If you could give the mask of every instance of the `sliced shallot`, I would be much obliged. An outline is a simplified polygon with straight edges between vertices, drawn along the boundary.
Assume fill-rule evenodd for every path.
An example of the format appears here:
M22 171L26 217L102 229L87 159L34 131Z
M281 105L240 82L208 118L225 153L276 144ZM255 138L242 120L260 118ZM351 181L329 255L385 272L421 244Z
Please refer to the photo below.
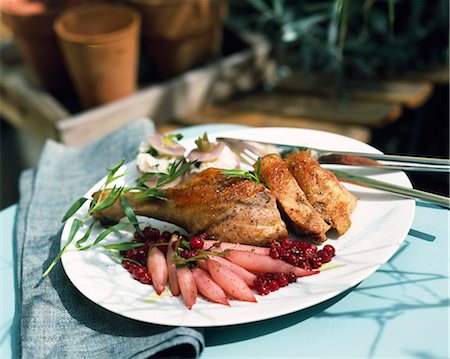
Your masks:
M184 147L172 139L171 135L164 136L157 133L149 135L148 140L149 144L157 151L159 155L163 155L176 157L179 156L183 156L186 150Z
M213 143L213 148L209 151L208 152L200 151L199 149L195 149L190 152L187 156L188 161L189 160L196 160L200 162L210 162L216 160L221 154L225 147L225 144L222 142L218 142L214 144Z

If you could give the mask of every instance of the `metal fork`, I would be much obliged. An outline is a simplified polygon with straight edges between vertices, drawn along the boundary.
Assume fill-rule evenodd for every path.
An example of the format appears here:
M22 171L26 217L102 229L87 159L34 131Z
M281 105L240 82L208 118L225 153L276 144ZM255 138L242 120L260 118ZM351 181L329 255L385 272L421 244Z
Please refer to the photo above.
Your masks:
M355 166L362 167L374 167L392 170L398 170L428 172L450 172L450 159L442 158L399 155L337 151L326 150L308 147L296 146L270 143L252 140L245 140L222 137L216 139L237 148L245 148L256 149L258 153L262 153L264 147L268 147L270 152L284 153L288 153L300 151L308 151L320 164L334 164Z
M418 199L438 205L446 208L450 208L450 198L432 193L412 188L405 187L374 179L367 177L351 174L337 170L331 170L338 179L342 181L365 187L368 187L392 193L402 197ZM257 153L256 149L245 146L243 141L241 142L227 142L233 152L238 155L239 159L244 163L252 167L260 157L266 153Z

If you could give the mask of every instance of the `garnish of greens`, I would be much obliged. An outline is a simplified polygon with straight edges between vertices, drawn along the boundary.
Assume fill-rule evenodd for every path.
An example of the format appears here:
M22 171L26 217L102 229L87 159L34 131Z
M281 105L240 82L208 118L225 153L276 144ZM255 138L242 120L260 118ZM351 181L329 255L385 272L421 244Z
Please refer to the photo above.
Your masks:
M182 158L174 161L169 168L168 173L147 173L137 180L137 185L128 187L112 185L114 181L124 176L125 173L117 174L118 170L124 165L126 159L123 159L112 168L108 170L108 174L104 183L96 193L92 199L82 197L76 200L64 215L62 221L64 223L70 218L88 201L90 201L88 211L81 219L75 218L72 223L67 241L63 247L46 270L44 271L43 276L47 276L55 266L74 239L79 230L84 226L88 226L85 233L82 238L78 239L75 246L79 250L85 250L94 247L101 247L110 252L111 256L119 261L122 258L112 251L119 251L141 247L143 243L126 242L114 244L103 244L102 241L110 234L121 230L129 226L133 226L138 233L142 233L139 223L133 210L124 194L130 192L133 197L137 199L155 199L164 200L170 202L165 196L163 187L181 177L196 161L185 162ZM118 200L120 200L126 216L127 222L121 222L106 229L99 234L91 244L84 245L90 236L92 228L97 221L91 216L95 212L104 210L112 206ZM149 187L144 183L154 176L159 176L155 186ZM89 225L85 222L92 217L93 222Z
M250 180L258 184L263 183L263 182L260 176L261 162L260 158L259 157L256 163L256 167L254 171L247 171L239 169L228 169L220 171L220 173L227 175L229 177L241 178L245 179Z
M174 255L173 259L176 266L178 268L194 263L200 260L207 260L208 256L212 256L225 257L229 250L227 249L219 252L217 251L211 250L211 248L205 249L196 249L197 255L188 258L184 258L180 255L186 248L190 248L189 242L185 240L179 240L175 242ZM219 241L218 244L214 244L213 246L221 246Z
M201 138L200 136L196 141L195 139L195 143L197 146L198 151L203 152L210 152L215 147L214 144L209 141L206 131Z

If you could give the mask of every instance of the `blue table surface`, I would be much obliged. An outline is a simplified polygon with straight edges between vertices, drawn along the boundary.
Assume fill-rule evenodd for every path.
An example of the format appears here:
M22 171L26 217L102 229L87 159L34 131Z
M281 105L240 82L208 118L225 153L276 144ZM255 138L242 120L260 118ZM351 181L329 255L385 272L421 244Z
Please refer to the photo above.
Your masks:
M429 204L418 202L412 227L404 243L393 257L376 272L357 286L332 299L308 309L277 318L255 323L205 330L206 346L201 358L300 358L449 358L449 211ZM0 358L14 358L17 346L18 319L15 313L17 296L14 279L14 226L17 206L15 205L0 211L1 251L1 309ZM237 128L237 126L212 125L191 127L179 131L187 137L197 136L204 131L212 132Z

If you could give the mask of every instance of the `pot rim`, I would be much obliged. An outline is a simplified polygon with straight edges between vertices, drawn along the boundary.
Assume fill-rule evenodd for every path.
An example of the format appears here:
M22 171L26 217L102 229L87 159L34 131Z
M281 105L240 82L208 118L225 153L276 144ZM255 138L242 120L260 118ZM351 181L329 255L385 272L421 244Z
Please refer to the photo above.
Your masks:
M126 36L133 31L139 31L142 19L140 13L136 10L130 7L121 5L101 4L89 4L71 8L65 11L57 17L53 25L54 29L60 40L76 43L85 44L95 44L111 42ZM99 34L85 34L68 30L63 23L69 18L75 16L82 19L85 14L89 13L103 11L107 12L120 12L129 16L129 22L124 26L119 29Z

